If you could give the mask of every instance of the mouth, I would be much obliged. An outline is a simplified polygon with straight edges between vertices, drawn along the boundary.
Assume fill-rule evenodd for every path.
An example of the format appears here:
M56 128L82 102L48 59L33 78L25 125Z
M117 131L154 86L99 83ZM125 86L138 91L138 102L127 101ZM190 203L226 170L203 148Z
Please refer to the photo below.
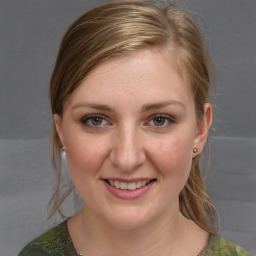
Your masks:
M104 181L113 187L114 187L121 190L128 190L133 191L149 185L149 184L154 182L157 180L155 179L151 179L136 181L129 182L114 180L104 179Z

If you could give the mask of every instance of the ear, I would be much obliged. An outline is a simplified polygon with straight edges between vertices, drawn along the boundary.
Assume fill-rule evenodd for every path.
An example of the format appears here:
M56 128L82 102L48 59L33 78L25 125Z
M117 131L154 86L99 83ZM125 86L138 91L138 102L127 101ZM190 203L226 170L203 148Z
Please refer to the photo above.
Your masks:
M204 106L204 114L203 118L198 125L198 126L195 139L194 140L194 148L198 149L197 150L197 152L193 154L193 158L194 157L200 154L202 151L206 142L208 136L208 132L211 126L212 122L212 107L210 103L205 103Z
M56 129L57 132L62 145L64 146L64 144L62 131L61 127L62 129L62 117L58 114L54 114L53 119L54 117L54 122Z

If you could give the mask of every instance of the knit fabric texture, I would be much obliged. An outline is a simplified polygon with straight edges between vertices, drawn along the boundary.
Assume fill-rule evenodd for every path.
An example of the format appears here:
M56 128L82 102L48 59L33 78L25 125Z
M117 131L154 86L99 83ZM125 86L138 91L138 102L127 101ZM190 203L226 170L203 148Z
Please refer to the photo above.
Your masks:
M31 242L22 249L18 256L77 256L78 254L75 249L69 234L66 221L64 221L58 225ZM229 241L218 235L213 235L215 236L211 236L208 247L197 256L249 256L252 255L239 246Z

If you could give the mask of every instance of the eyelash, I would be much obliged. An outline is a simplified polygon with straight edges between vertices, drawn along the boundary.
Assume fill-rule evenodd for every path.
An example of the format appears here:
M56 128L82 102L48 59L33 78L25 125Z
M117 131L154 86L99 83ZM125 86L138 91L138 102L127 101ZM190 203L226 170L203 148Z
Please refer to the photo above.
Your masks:
M157 125L152 125L159 128L165 128L171 125L172 124L176 123L176 122L175 118L171 117L171 116L163 114L156 114L152 116L151 116L148 122L148 123L153 122L154 122L154 120L158 118L162 118L164 121L164 125L159 126ZM166 125L166 121L168 122Z
M162 114L154 114L156 115L152 115L148 120L145 126L152 126L160 128L165 128L171 125L172 124L176 123L176 119L168 115ZM81 118L80 121L84 127L85 126L86 126L90 128L100 128L104 126L106 125L104 123L102 126L102 122L106 122L108 126L110 124L107 119L104 115L94 114L90 114L92 115L88 115ZM151 125L150 123L157 119L158 117L164 121L164 125L159 125L153 124ZM87 122L91 122L95 121L96 118L100 119L101 123L98 125L91 123L90 124ZM166 125L166 121L168 122Z
M98 125L88 124L89 120L90 121L92 122L94 118L95 119L98 118L102 120L102 122L108 122L106 117L102 115L94 114L90 115L88 115L81 118L80 121L82 124L83 125L89 127L96 128L104 126L102 124Z

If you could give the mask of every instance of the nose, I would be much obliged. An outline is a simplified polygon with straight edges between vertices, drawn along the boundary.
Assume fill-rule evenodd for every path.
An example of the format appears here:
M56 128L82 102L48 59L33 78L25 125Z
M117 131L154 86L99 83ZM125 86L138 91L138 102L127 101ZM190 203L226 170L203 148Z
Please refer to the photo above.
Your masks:
M127 127L125 128L121 128L117 130L113 136L113 143L110 155L110 159L113 164L118 167L118 169L122 171L129 172L135 170L145 162L146 158L142 143L142 139L139 135L138 129L131 127Z

